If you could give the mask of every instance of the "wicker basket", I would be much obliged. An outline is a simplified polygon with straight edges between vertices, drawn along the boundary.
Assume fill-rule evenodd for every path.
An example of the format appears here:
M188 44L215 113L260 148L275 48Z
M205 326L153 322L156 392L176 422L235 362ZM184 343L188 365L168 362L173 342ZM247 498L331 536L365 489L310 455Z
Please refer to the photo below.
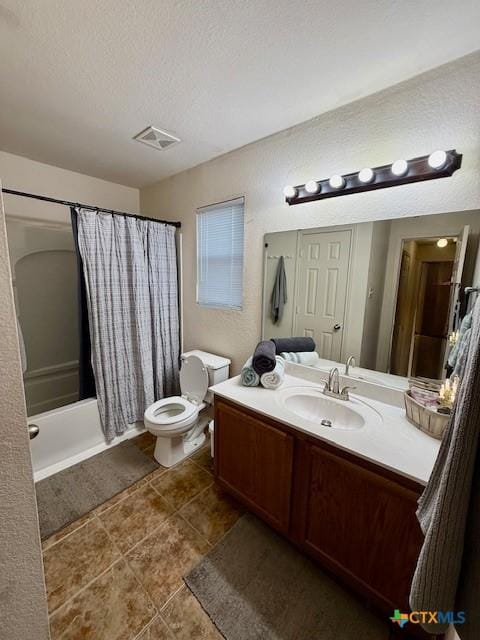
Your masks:
M410 423L429 435L437 439L441 439L444 433L448 423L449 415L436 412L418 403L411 395L410 391L404 392L404 399L406 411L406 416Z

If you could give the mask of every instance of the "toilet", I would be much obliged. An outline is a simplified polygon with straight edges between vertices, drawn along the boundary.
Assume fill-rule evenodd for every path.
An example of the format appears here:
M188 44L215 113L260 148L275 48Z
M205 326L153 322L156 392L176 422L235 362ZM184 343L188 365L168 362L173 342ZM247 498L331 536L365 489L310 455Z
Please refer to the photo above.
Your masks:
M145 412L144 419L145 428L157 438L154 453L155 460L163 466L168 467L175 465L203 444L205 440L205 428L209 421L208 417L204 420L198 415L201 411L212 403L213 395L207 388L228 379L230 360L210 353L198 350L193 350L182 354L181 358L180 381L181 396L174 396L161 399L149 406Z

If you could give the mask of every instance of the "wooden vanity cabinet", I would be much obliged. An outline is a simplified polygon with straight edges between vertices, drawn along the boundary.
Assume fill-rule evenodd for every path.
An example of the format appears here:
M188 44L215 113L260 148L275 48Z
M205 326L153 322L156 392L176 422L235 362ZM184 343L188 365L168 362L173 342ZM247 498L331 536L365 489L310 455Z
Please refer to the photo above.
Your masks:
M415 515L417 500L422 490L420 485L351 454L221 398L215 397L215 474L217 482L259 516L386 615L392 616L394 609L409 611L408 598L411 581L422 542L422 534Z
M352 461L318 443L304 442L299 445L298 468L301 478L295 498L297 502L297 516L299 524L298 539L302 547L329 569L340 575L348 582L357 586L388 612L396 608L409 611L408 598L412 576L423 538L415 513L419 492L364 466L363 462Z
M293 464L294 438L283 431L224 402L215 400L215 425L219 424L218 439L215 432L215 472L217 480L222 486L280 532L287 534L289 529Z

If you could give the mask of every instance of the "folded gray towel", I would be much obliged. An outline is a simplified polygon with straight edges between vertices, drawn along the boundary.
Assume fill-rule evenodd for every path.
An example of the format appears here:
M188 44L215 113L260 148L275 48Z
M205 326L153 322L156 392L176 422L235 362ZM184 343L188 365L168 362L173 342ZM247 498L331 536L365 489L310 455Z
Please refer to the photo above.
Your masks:
M276 365L273 371L265 373L260 377L260 382L264 388L273 390L278 388L283 383L285 372L285 361L281 356L276 356Z
M278 355L283 352L308 352L315 351L316 346L314 340L310 337L289 337L285 338L272 338L271 341L275 344L276 352Z
M260 377L255 371L252 366L252 356L246 362L243 367L241 373L241 381L242 385L250 387L254 387L259 385L260 381Z
M252 364L253 368L257 374L261 375L268 372L273 371L276 365L275 352L275 345L269 340L259 342L252 357Z

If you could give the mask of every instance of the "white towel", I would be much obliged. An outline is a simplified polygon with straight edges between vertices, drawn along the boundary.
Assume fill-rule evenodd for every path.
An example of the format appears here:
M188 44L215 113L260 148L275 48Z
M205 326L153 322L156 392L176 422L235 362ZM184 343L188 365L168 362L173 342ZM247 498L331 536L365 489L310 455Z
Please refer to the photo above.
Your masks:
M280 356L288 361L305 365L312 366L316 364L320 357L316 350L311 352L281 352Z
M263 387L274 390L278 388L283 383L284 377L285 360L281 356L276 356L276 365L273 371L262 374L260 378L260 381Z

